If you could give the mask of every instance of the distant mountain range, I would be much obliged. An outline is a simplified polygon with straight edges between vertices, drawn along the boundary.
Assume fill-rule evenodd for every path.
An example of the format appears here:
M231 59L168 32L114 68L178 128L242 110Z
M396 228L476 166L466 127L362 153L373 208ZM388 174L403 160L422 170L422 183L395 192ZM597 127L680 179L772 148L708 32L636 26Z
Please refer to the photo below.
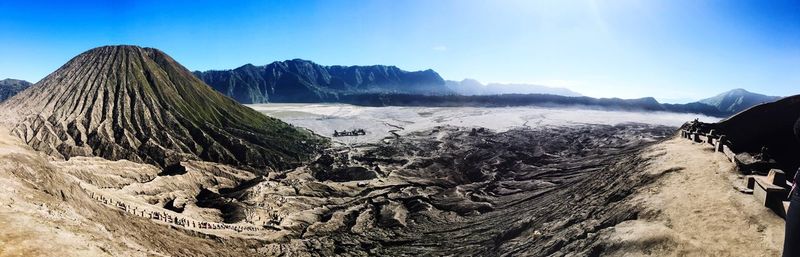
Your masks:
M615 110L642 111L660 111L682 113L695 113L718 117L725 117L729 114L718 111L712 106L697 103L683 104L662 104L652 97L633 99L578 97L544 94L513 94L491 95L424 95L402 94L354 94L341 96L339 102L357 105L372 106L418 106L451 107L465 106L476 107L538 106L581 106L591 108L601 108Z
M474 79L465 79L461 81L446 81L447 87L455 93L462 95L487 95L510 94L546 94L566 96L581 96L583 95L565 88L555 87L551 87L533 84L513 84L491 83L485 85Z
M7 99L26 89L32 85L32 83L23 80L11 79L0 80L0 103Z
M343 94L382 93L427 94L448 94L453 92L445 86L445 81L434 70L414 71L405 71L393 66L374 65L370 66L323 66L307 60L295 59L275 62L262 66L256 66L248 64L232 70L195 71L195 75L216 90L244 104L274 102L336 102L339 96Z
M368 66L323 66L307 60L296 59L276 62L263 66L245 65L232 70L194 71L195 75L216 90L244 104L279 102L298 102L302 103L335 102L375 106L398 105L437 106L505 106L534 105L584 105L600 107L702 114L719 117L726 117L761 103L776 101L781 97L763 95L737 89L701 101L685 104L662 104L652 98L630 99L612 98L608 99L585 97L569 89L530 84L510 84L490 83L485 85L474 79L465 79L461 81L446 81L434 70L414 71L405 71L393 66L376 65Z
M323 66L307 60L296 59L271 63L262 67L248 64L232 70L194 71L194 75L216 90L243 104L266 103L272 102L287 103L293 102L307 103L333 102L375 106L511 106L534 105L579 105L630 110L665 111L681 113L695 113L718 117L727 117L759 104L776 101L782 97L757 94L741 89L735 89L710 98L686 104L672 104L660 103L653 98L630 99L585 97L569 89L528 84L507 84L491 83L484 85L476 80L446 81L434 70L414 71L405 71L393 66L376 65L368 66ZM0 102L29 87L31 83L22 80L6 79L0 81Z
M683 113L695 113L718 117L727 117L759 104L771 102L782 98L773 96L766 96L749 92L741 89L736 89L708 99L685 104L675 104L659 103L656 99L649 97L634 99L606 98L596 98L581 96L567 96L551 94L510 94L488 95L420 95L398 94L362 94L348 95L340 97L339 102L361 105L378 106L490 106L494 107L503 106L523 106L530 105L549 106L553 105L560 106L570 106L575 105L625 110L660 111Z
M323 66L307 60L294 59L275 62L262 66L247 64L231 70L194 71L195 75L216 90L246 104L276 102L338 102L341 96L357 94L376 94L471 95L524 94L549 94L567 96L581 96L580 94L565 88L550 87L530 84L509 84L491 83L485 85L471 78L460 81L445 81L439 74L432 70L416 71L406 71L393 66L378 65L366 66Z

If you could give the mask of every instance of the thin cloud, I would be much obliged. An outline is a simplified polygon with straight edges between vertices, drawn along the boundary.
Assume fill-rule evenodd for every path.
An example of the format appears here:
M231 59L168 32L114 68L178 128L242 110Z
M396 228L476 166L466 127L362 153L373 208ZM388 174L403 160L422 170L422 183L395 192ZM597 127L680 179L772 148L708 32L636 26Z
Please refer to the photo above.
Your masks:
M432 48L434 51L443 52L448 50L449 49L445 46L439 45L441 46L436 46Z

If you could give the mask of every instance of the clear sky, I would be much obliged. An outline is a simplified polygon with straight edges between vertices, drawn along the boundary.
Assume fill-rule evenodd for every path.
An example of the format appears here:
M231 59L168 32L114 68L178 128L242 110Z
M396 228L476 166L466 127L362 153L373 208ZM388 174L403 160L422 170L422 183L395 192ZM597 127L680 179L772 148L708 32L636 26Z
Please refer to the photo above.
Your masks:
M2 1L0 8L0 76L38 81L74 56L93 47L112 44L130 44L160 48L191 70L230 69L249 63L261 65L278 60L302 58L326 65L388 64L409 70L434 69L447 79L473 78L483 82L531 83L566 87L589 96L628 98L650 96L669 102L686 102L736 88L773 95L791 95L800 93L800 0L561 0L545 1L523 0L423 0L219 1L40 1Z

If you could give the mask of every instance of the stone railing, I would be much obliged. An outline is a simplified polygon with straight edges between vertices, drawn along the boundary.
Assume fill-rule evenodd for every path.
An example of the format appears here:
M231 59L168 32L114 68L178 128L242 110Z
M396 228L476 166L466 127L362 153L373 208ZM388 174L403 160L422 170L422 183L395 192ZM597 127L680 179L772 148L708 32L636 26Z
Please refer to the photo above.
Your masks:
M787 199L791 189L783 171L779 169L770 169L767 176L753 175L748 175L745 177L746 183L746 187L736 188L741 192L753 195L756 200L764 206L772 210L781 217L785 218L789 203ZM741 162L737 158L737 154L732 150L731 143L724 135L715 134L713 129L706 133L698 129L691 130L681 129L680 132L681 137L697 143L706 143L714 146L714 151L725 155L727 159L733 163L739 171Z

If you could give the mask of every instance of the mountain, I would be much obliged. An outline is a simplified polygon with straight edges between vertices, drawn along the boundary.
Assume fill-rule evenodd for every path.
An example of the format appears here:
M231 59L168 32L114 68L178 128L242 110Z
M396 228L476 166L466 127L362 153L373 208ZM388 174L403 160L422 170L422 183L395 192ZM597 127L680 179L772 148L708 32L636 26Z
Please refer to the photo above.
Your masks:
M0 103L7 99L26 89L32 85L31 83L23 80L12 79L8 79L0 80Z
M4 102L0 107L4 112L2 121L11 125L13 133L34 148L56 157L65 158L76 156L97 156L112 160L124 159L158 165L164 167L181 160L196 159L221 163L257 170L290 168L308 159L324 141L309 132L299 130L279 120L265 116L215 91L166 54L156 49L131 46L106 46L89 50L77 56L36 84Z
M371 66L323 66L307 60L295 59L285 61L275 62L262 66L256 66L248 64L232 70L208 71L194 71L195 75L218 91L242 103L291 102L317 102L336 101L341 94L364 93L403 93L426 94L439 94L452 93L445 86L445 82L434 70L415 71L411 72L402 70L394 66L375 65Z
M743 89L736 89L719 94L716 96L698 101L698 103L706 104L714 107L718 110L725 113L734 114L738 113L751 107L760 104L774 101L779 99L782 97L764 95L750 92Z
M582 95L566 88L542 86L543 85L527 84L513 84L491 83L485 85L474 79L465 79L461 81L447 81L446 83L447 87L457 94L464 95L487 95L510 94L546 94L566 96L582 96Z
M566 91L546 93L532 93L524 94L518 93L496 94L489 94L485 91L467 90L467 88L476 88L483 90L493 84L485 86L474 80L467 79L460 82L447 81L450 88L462 87L461 91L456 89L453 90L462 94L440 95L387 94L372 93L368 94L354 94L340 95L337 102L373 106L472 106L481 107L516 106L547 106L551 105L562 106L583 106L627 110L662 111L680 113L691 113L724 118L761 103L770 102L780 99L782 97L768 96L753 93L740 89L733 90L705 100L684 104L674 104L660 103L652 97L633 99L605 98L596 98L581 96L570 96L572 91Z

